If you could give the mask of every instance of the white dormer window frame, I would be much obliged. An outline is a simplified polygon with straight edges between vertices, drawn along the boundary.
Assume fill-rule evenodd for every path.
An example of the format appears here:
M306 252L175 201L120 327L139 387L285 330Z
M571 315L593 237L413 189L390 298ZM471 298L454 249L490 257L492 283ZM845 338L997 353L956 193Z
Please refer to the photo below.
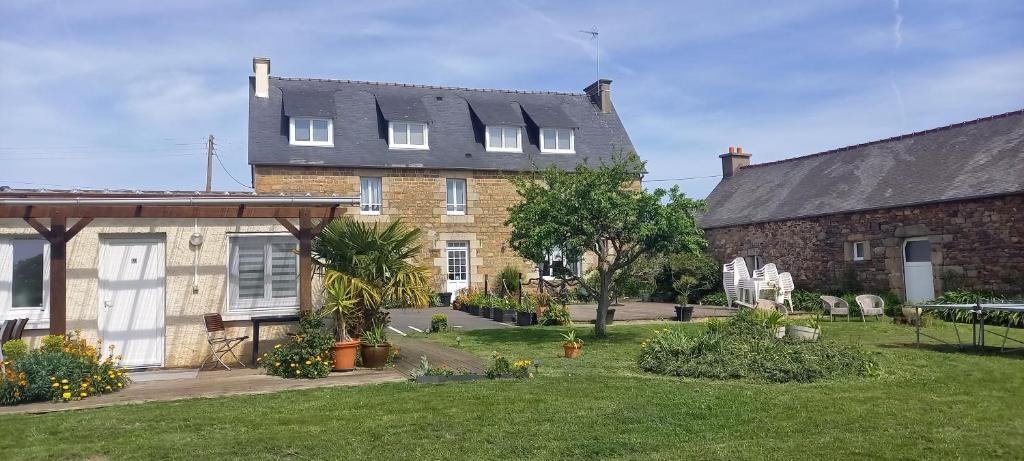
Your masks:
M417 122L406 122L389 122L388 127L388 133L389 149L425 150L429 149L429 127L427 123ZM416 127L422 127L422 144L417 144L411 143L413 130ZM400 128L399 132L401 134L401 128L404 127L405 143L396 142L395 131L396 126Z
M486 151L493 152L522 152L522 127L516 126L510 126L493 125L485 127L485 145ZM501 138L499 147L493 147L491 141L491 133L492 129L500 129ZM516 142L515 147L509 147L511 137L508 132L515 129L515 138Z
M329 118L317 117L289 117L289 142L291 145L304 146L322 146L331 147L334 145L333 140L333 120ZM327 140L317 139L314 138L314 124L318 122L326 122ZM304 140L297 139L296 134L297 122L305 122L307 132ZM298 133L302 133L301 127Z
M540 151L543 153L575 153L575 143L574 145L575 130L571 128L560 128L546 127L540 129ZM546 139L545 132L553 132L554 136L554 146L548 146L544 139ZM568 133L568 148L558 148L558 146L566 135Z

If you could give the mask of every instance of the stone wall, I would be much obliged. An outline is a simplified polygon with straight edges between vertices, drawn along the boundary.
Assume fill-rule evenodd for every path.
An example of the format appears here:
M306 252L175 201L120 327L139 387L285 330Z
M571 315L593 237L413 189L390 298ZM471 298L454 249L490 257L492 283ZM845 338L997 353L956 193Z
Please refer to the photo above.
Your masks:
M833 291L892 292L903 298L905 294L902 247L905 240L914 237L927 237L931 244L934 283L937 295L949 288L963 287L1009 293L1024 293L1024 194L1017 195L869 211L785 221L753 224L705 230L712 253L720 262L740 256L760 256L762 261L776 263L781 271L791 271L797 287ZM866 241L865 260L853 261L852 244Z
M408 169L372 169L284 166L254 166L254 186L257 192L336 194L344 196L360 196L359 177L382 177L382 209L380 215L362 215L355 206L346 210L346 216L359 221L374 222L389 222L395 218L424 231L423 251L419 258L420 263L428 265L432 268L437 290L442 288L446 271L445 246L448 240L464 240L470 242L470 283L476 288L483 289L485 274L492 283L505 265L513 265L522 271L525 279L536 276L536 268L532 263L519 257L507 244L510 231L504 224L507 217L507 210L518 198L508 173L484 171ZM447 215L446 210L446 178L465 178L467 183L467 211L465 215Z

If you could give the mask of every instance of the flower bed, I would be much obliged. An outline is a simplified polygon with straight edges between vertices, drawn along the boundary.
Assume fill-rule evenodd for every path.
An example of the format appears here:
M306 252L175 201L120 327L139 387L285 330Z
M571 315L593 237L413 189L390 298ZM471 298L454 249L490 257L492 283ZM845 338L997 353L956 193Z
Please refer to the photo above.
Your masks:
M0 405L11 405L39 401L53 401L58 402L82 400L91 396L115 392L129 386L130 382L126 369L117 367L121 357L114 354L114 347L110 345L106 358L101 355L102 343L91 344L81 336L81 332L77 330L66 336L48 336L43 338L43 344L39 349L31 350L12 341L5 344L5 370L0 379Z
M332 335L325 329L322 321L314 315L305 315L300 321L300 330L290 342L275 345L273 350L264 354L258 359L260 366L266 369L267 374L287 378L322 378L329 375L333 361L331 349L334 342Z

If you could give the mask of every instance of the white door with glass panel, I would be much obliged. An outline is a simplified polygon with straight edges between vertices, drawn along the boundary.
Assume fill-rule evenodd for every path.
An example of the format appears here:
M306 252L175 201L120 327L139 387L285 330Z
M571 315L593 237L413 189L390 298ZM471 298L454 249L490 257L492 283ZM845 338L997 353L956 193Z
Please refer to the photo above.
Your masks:
M164 365L165 309L165 262L164 241L156 239L109 238L101 240L99 274L99 304L98 329L105 348L112 344L115 348L114 353L122 355L121 366L132 367L158 367Z
M466 241L448 241L447 246L447 292L456 293L469 286L469 243Z
M908 302L919 302L933 299L935 295L930 241L926 238L914 238L905 240L903 247L904 263L904 272L906 288L906 297Z

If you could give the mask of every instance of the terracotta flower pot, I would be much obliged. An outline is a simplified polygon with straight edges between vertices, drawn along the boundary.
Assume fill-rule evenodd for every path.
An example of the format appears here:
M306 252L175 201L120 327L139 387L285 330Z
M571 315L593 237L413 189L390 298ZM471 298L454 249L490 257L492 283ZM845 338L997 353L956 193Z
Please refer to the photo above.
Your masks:
M570 344L563 344L564 352L564 356L567 358L576 358L581 354L582 346L578 346Z
M372 345L362 344L360 348L360 352L362 360L362 366L366 368L382 368L386 365L391 345L388 343L378 345Z
M352 371L355 367L355 361L357 349L359 343L358 339L345 342L339 341L334 344L333 349L334 352L333 365L333 371Z

